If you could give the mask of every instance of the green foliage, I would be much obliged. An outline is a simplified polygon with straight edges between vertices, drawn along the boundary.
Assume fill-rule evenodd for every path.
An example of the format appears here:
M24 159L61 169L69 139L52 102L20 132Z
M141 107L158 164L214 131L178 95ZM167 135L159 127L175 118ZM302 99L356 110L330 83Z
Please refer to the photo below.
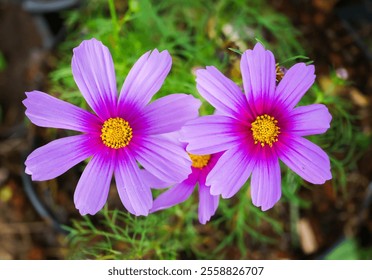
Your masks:
M67 12L65 16L69 34L67 39L59 48L60 59L57 69L51 73L52 87L51 92L84 108L88 108L73 80L70 66L72 51L82 40L94 37L100 40L110 49L115 65L119 90L131 67L142 54L151 49L168 50L173 58L172 70L156 98L172 93L182 92L192 94L202 100L196 89L194 70L212 64L240 84L241 82L239 70L235 63L245 49L251 48L257 39L273 51L281 65L289 67L297 60L308 62L303 49L298 40L298 33L285 16L273 11L266 1L256 0L207 0L203 1L171 0L167 1L153 0L106 1L95 0L86 2L80 9ZM249 181L233 199L221 200L217 213L207 225L199 225L197 217L197 198L193 197L181 205L144 217L136 217L120 210L111 210L107 207L93 218L85 217L75 221L68 227L72 258L115 259L175 259L180 258L221 259L229 255L230 248L237 248L239 253L235 258L246 258L255 245L263 243L269 246L276 246L280 241L288 222L294 246L297 234L296 225L301 207L310 207L310 203L299 196L298 191L305 182L286 168L282 168L283 204L289 204L288 210L273 209L265 213L252 205L249 193ZM329 107L333 117L331 129L324 135L311 138L331 154L335 185L345 186L347 168L356 161L353 154L365 139L354 129L352 117L347 104L329 92L325 92L315 85L310 93L302 100L302 104L323 103ZM204 101L200 113L204 115L214 113L211 106Z
M360 247L355 239L345 239L340 242L332 251L328 253L325 257L326 260L371 260L372 258L372 249L371 247L367 248L364 248Z
M3 71L6 67L6 62L4 57L2 53L0 51L0 71Z
M82 220L73 222L71 227L65 227L69 232L69 238L71 241L71 247L74 248L71 257L79 259L83 258L98 259L176 259L178 250L179 251L187 240L193 240L192 232L189 237L190 232L183 232L179 227L183 226L182 221L172 226L159 216L151 215L148 217L136 217L128 213L116 210L110 211L105 207L97 216L97 222L86 216Z
M333 185L337 190L341 190L346 196L346 182L347 172L355 170L357 161L361 157L371 141L370 137L360 131L357 125L356 126L359 117L352 113L352 104L339 96L338 91L340 86L348 86L345 82L339 78L332 72L329 78L330 80L329 87L322 89L317 83L313 86L309 94L305 95L301 102L302 105L314 103L321 103L327 106L332 116L331 128L325 134L307 137L312 141L320 146L327 151L330 157L333 174Z

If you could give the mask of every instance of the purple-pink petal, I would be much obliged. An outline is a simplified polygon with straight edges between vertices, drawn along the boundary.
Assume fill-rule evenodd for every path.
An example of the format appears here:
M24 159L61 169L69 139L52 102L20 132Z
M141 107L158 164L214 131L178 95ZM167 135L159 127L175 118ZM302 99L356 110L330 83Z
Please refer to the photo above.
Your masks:
M315 184L323 184L327 180L331 179L332 175L330 169L330 160L326 153L318 146L304 138L296 136L288 137L277 143L276 151L279 157L287 166L304 179L309 182Z
M83 134L83 135L72 136L59 139L51 142L33 151L27 158L25 162L26 168L26 173L31 175L33 181L40 181L52 179L62 174L78 163L86 159L94 153L94 148L91 137Z
M149 211L153 213L160 210L168 208L181 203L187 200L191 195L194 189L197 182L197 174L193 172L189 176L188 178L180 183L164 192L157 197L154 201L152 209Z
M268 110L275 93L276 74L275 65L275 59L271 51L265 50L261 43L257 43L253 50L248 50L243 53L240 65L243 81L244 90L249 104L253 111L257 114L261 114Z
M143 181L145 185L150 186L151 189L163 189L168 187L173 183L166 182L153 175L153 174L147 171L148 170L141 169L140 172L140 176Z
M119 110L124 110L128 107L142 108L149 103L154 94L160 89L171 68L172 60L167 50L160 52L156 49L151 52L148 52L141 56L130 71L126 78L121 90L119 100Z
M39 91L33 91L31 92L26 92L27 97L23 102L27 109L25 113L32 123L39 126L44 127L67 129L83 132L93 132L99 130L99 119L94 115L78 107Z
M116 114L117 94L117 87L114 66L110 52L101 42L95 39L93 39L84 41L72 51L74 52L72 59L72 70L75 81L81 92L88 104L101 119L105 120L115 115Z
M278 200L280 199L281 195L281 175L280 170L279 161L276 155L271 154L271 152L267 149L267 153L261 156L261 158L257 160L256 164L252 172L251 183L251 195L253 204L258 207L261 207L262 211L265 211L273 207Z
M215 213L218 207L219 201L219 196L217 195L211 195L210 192L210 188L199 182L199 201L198 212L199 222L202 224L206 224L211 218Z
M283 78L278 85L276 89L275 95L277 99L277 104L281 104L284 108L291 109L295 107L300 100L312 85L315 80L315 69L313 65L308 65L308 66L304 63L297 63L290 68L286 73Z
M118 151L118 159L116 163L115 175L115 179L117 184L117 189L122 202L125 208L131 213L138 216L141 215L147 216L152 205L152 195L150 187L143 179L141 176L141 173L135 159L128 149L122 149Z
M160 135L153 135L151 136L144 137L137 143L133 143L131 148L134 153L137 160L145 169L153 174L153 175L166 182L170 182L174 183L183 181L191 172L191 161L188 155L181 145Z
M144 127L142 133L151 134L158 134L167 133L179 130L187 121L194 119L198 117L198 110L201 104L200 100L197 99L191 95L181 94L172 94L156 100L145 107L143 113L142 126Z
M227 78L218 70L214 66L210 66L205 69L198 70L196 74L197 78L196 80L198 92L212 105L218 110L223 113L234 118L240 119L244 119L248 117L252 118L252 114L249 110L249 106L248 105L245 97L241 90L234 82Z
M247 136L248 128L230 117L217 115L213 115L209 116L204 116L186 123L181 130L181 141L188 142L187 151L194 154L211 154L227 150L239 144Z
M107 154L99 153L95 154L87 165L82 174L74 193L74 200L75 206L79 211L82 216L87 214L94 215L103 208L107 200L110 184L115 166L114 153L110 152Z
M311 105L298 107L292 110L287 118L288 126L288 132L294 135L305 136L324 133L329 129L332 117L328 110L326 106L322 104L313 104Z
M209 173L206 180L206 185L211 187L210 191L212 195L222 195L223 198L229 198L236 194L248 179L256 163L256 159L255 150L247 150L248 143L242 143L242 144L234 147L226 151L217 162L213 169Z

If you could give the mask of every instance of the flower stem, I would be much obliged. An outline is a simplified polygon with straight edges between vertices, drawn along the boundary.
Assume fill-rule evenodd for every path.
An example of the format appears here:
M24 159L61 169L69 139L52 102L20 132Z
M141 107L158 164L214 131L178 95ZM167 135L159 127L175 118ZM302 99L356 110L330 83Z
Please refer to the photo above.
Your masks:
M112 22L113 28L114 39L116 44L119 42L119 35L120 29L117 16L115 7L114 0L108 0L109 9Z

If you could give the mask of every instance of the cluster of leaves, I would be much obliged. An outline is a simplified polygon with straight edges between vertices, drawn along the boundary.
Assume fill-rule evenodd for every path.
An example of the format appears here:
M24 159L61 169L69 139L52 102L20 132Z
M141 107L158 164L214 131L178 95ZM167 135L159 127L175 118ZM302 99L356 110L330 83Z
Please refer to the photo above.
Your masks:
M59 47L60 61L55 71L51 72L52 86L51 92L56 93L62 98L82 107L87 107L73 80L70 65L72 51L82 40L94 37L102 41L111 51L120 88L124 78L136 60L145 52L154 48L170 50L173 60L172 70L156 98L172 93L180 92L189 93L201 99L195 88L194 69L208 65L214 65L238 83L241 83L239 67L239 55L229 49L242 51L253 46L257 38L275 53L279 61L305 52L298 41L298 33L284 16L272 10L266 1L256 0L217 0L194 1L180 0L146 0L112 1L94 0L86 2L79 10L69 11L65 16L69 32L67 40ZM213 220L205 226L197 224L197 198L190 199L181 205L144 217L134 217L123 210L108 210L110 205L94 217L84 217L67 227L72 250L71 258L128 259L151 259L200 258L247 257L247 253L262 243L275 246L285 230L290 231L294 241L296 234L295 227L301 207L307 207L311 204L299 197L298 190L303 182L299 177L284 169L283 176L283 202L268 213L252 206L247 183L235 198L221 201L218 211ZM351 143L355 133L351 124L352 119L348 113L345 104L339 102L335 96L326 94L316 85L303 101L303 104L321 102L329 106L334 117L331 130L324 136L312 139L331 153L345 152L345 146ZM336 178L341 178L339 184L345 183L345 165L350 163L350 154L341 160L332 157L332 163L336 168ZM212 107L204 101L201 110L202 115L212 113ZM340 130L347 133L339 137ZM284 66L291 66L288 61Z

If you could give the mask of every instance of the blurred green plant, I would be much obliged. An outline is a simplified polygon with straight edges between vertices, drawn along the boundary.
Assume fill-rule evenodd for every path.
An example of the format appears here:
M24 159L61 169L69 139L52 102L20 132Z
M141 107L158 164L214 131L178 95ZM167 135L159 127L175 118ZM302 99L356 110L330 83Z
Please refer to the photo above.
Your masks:
M178 92L190 93L202 100L196 89L193 71L199 67L214 65L237 82L241 83L238 63L241 52L255 44L257 38L275 53L277 59L284 67L290 67L298 59L308 62L305 52L298 40L299 33L290 23L286 17L275 11L263 0L239 0L199 1L177 0L162 1L158 0L146 0L112 1L94 0L88 1L78 10L69 11L65 15L68 31L68 38L59 48L60 60L55 70L51 73L52 91L62 98L82 107L88 108L73 80L70 64L72 49L85 39L95 37L109 47L113 57L119 88L134 62L145 52L154 48L170 50L173 60L172 69L162 88L155 98ZM249 181L235 197L229 200L221 200L217 213L206 226L199 225L197 221L197 204L195 198L173 208L144 217L136 217L117 209L111 210L107 207L94 217L83 217L68 227L72 258L129 259L225 258L246 258L254 248L263 243L267 246L277 246L285 232L289 231L293 246L297 246L297 233L296 228L300 209L310 207L311 202L300 198L298 191L305 184L298 176L284 168L282 183L283 195L282 202L268 212L263 212L252 205L248 189ZM348 104L330 92L325 92L316 84L302 101L302 105L322 102L328 106L333 116L332 127L326 134L310 139L325 149L331 156L334 176L333 185L343 189L346 184L346 173L355 163L354 151L359 151L366 138L351 125L355 118L349 112ZM199 113L203 115L213 113L211 106L204 102Z
M0 71L1 71L5 70L6 66L6 61L4 55L3 56L2 52L0 52Z
M347 238L347 239L342 240L333 250L328 253L325 257L326 260L371 260L372 258L372 249L371 247L367 248L361 247L356 240L351 238Z

